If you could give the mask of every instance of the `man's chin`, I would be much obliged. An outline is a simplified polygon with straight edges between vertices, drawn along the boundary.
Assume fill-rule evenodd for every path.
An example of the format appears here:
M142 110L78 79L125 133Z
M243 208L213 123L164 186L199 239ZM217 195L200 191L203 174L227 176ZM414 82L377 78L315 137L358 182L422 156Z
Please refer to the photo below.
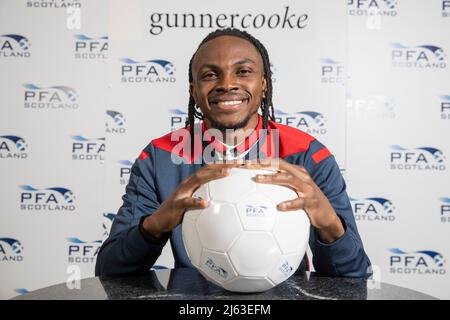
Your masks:
M211 125L211 127L217 129L221 131L227 130L235 130L245 128L248 124L250 120L251 116L247 116L247 117L241 120L231 121L222 121L220 120L207 117Z

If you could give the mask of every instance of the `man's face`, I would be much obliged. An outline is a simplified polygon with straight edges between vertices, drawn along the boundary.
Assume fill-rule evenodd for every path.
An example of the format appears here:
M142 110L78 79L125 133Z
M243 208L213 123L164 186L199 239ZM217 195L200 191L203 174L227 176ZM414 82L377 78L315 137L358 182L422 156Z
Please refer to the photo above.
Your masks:
M247 40L233 36L220 36L201 45L193 60L192 65L193 81L190 85L190 91L200 109L206 118L207 125L221 130L226 129L253 129L257 123L257 113L263 94L266 89L266 82L264 78L264 74L262 57L254 46Z

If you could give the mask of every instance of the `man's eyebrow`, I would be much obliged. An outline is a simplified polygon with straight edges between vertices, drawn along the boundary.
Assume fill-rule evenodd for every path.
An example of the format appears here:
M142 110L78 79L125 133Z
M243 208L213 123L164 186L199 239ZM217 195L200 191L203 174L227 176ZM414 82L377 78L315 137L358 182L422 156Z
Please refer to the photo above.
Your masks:
M245 59L243 59L236 62L233 64L244 64L249 63L256 64L256 62L251 59L247 58ZM220 68L219 67L219 66L215 64L202 64L199 69L209 68L214 69Z
M202 69L206 68L215 69L219 68L219 66L215 64L205 64L201 65L199 69L201 70Z
M240 60L234 64L240 64L251 63L256 64L256 62L249 58L245 58L247 59Z

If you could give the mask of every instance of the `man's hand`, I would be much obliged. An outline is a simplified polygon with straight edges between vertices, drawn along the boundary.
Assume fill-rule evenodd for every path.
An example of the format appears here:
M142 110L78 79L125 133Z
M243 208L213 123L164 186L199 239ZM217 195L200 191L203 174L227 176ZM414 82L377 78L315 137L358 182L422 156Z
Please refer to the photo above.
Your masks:
M163 234L172 230L181 223L186 210L191 209L202 209L208 207L208 201L205 199L200 199L192 197L193 193L202 185L212 180L223 178L230 174L231 168L237 167L243 164L233 163L231 164L207 164L190 176L181 182L177 189L161 205L155 212L144 220L143 225L143 229L152 236L159 239Z
M255 164L248 161L244 167L252 169L267 169L277 171L272 174L257 174L254 180L259 183L274 184L289 187L297 193L297 198L277 204L278 211L286 211L302 209L308 214L311 223L318 231L321 242L331 243L337 240L344 235L345 230L340 219L327 198L320 189L314 182L305 168L291 164L281 159L276 159L273 161L262 164Z

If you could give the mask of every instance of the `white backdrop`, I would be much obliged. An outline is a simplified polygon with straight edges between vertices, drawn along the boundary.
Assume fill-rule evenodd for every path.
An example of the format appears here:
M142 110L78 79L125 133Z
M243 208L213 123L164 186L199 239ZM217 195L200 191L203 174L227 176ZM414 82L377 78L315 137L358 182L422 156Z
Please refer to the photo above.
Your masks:
M450 205L450 176L448 171L450 104L450 74L448 53L450 49L450 0L351 0L227 1L174 1L128 0L0 0L0 195L0 298L8 298L42 287L62 282L79 273L82 278L93 276L96 254L120 205L132 164L142 148L152 139L182 126L187 115L189 59L203 37L216 28L234 26L249 31L266 45L272 61L275 106L278 121L297 127L317 137L334 153L346 179L360 233L379 280L404 286L443 298L450 298L450 278L448 274ZM169 246L156 264L165 267L174 267Z

